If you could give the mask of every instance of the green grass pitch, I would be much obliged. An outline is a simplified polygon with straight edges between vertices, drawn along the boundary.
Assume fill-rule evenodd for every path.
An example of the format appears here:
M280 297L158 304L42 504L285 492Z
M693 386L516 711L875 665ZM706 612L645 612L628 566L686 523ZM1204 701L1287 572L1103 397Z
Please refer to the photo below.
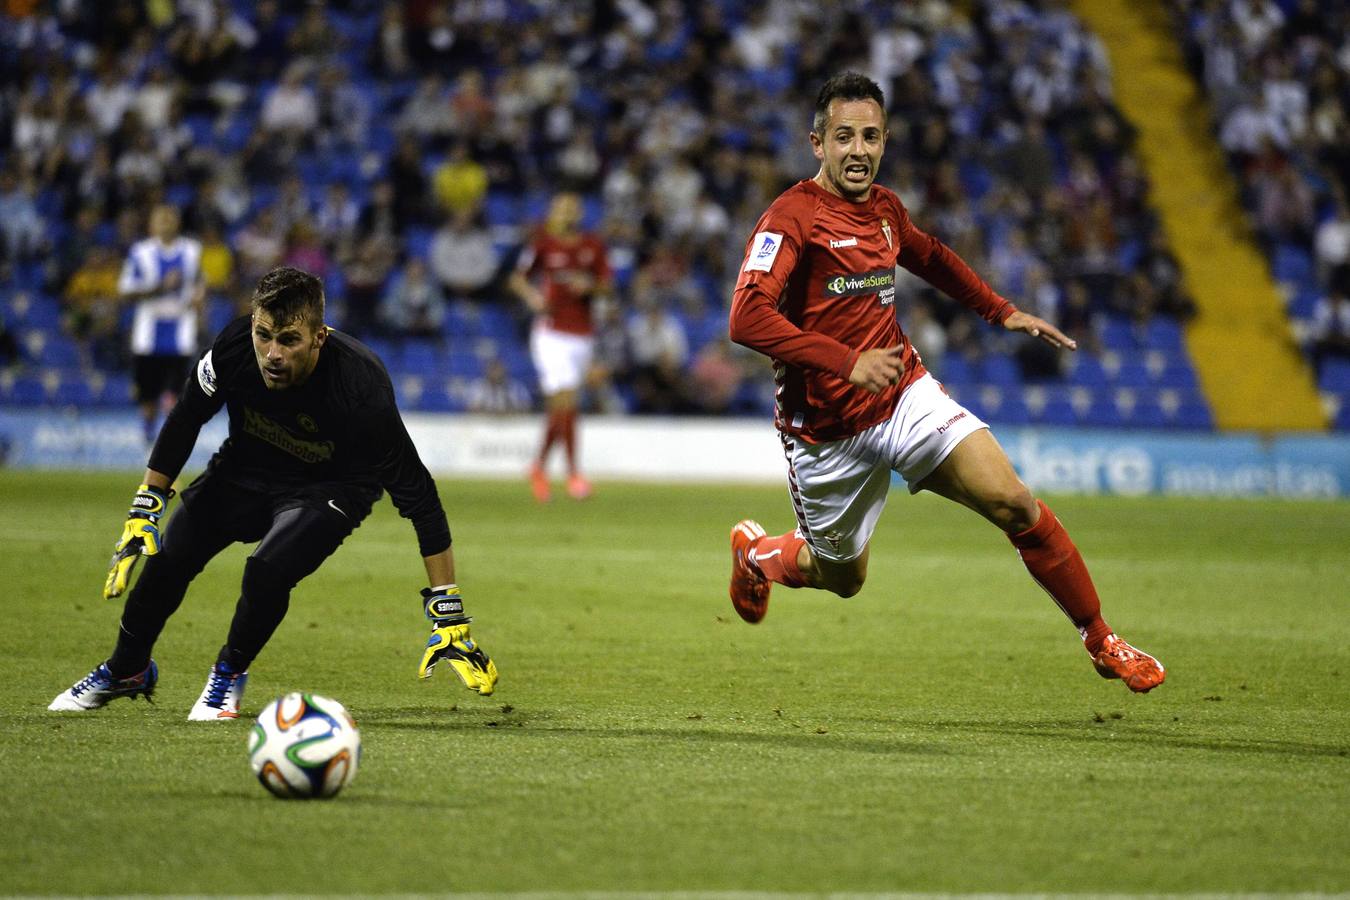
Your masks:
M1027 576L1008 542L970 513L935 498L894 492L873 544L870 581L856 599L777 589L763 624L741 624L726 601L728 526L747 515L780 532L792 521L784 488L600 484L593 500L535 506L522 483L441 482L475 634L499 663L503 681L490 699L467 693L447 669L425 684L414 676L426 630L416 593L424 581L411 527L387 503L292 597L291 614L252 669L245 713L292 689L333 695L353 710L365 742L359 777L333 802L279 802L254 781L244 754L249 721L192 725L184 720L227 629L246 549L229 549L197 581L155 651L162 673L155 704L120 701L95 714L49 714L45 705L110 651L121 605L99 599L105 565L136 476L0 473L6 549L0 560L0 894L206 894L664 891L863 892L1350 892L1350 504L1051 497L1092 567L1110 623L1169 667L1168 683L1144 697L1096 677L1069 624Z

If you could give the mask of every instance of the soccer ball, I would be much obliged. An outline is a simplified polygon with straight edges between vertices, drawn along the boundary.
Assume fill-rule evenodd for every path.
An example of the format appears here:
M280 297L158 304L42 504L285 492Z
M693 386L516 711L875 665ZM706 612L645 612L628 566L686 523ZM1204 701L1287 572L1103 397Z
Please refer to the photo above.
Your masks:
M325 798L334 796L355 776L360 756L360 736L354 720L340 702L316 694L292 692L269 703L258 716L249 736L249 756L253 771L264 787L274 795L284 798Z

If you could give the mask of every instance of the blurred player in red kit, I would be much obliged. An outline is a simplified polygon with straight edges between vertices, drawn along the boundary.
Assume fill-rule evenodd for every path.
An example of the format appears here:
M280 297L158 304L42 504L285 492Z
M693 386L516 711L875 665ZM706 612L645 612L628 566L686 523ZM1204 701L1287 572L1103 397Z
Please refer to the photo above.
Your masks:
M845 598L857 594L866 578L870 539L887 498L892 470L905 479L912 494L925 489L975 510L1006 533L1030 573L1076 626L1097 670L1105 678L1121 678L1132 691L1145 692L1162 683L1166 674L1157 660L1121 640L1101 617L1099 598L1082 557L1055 514L1031 494L984 423L953 400L926 369L893 314L896 264L906 268L994 324L1073 350L1077 345L1049 322L1023 312L996 293L944 244L916 227L895 193L874 183L888 134L882 90L863 75L848 72L826 81L818 96L810 141L821 170L778 196L756 224L735 290L730 318L731 339L773 358L777 385L776 423L785 451L798 528L774 537L749 519L731 529L732 571L730 594L737 613L752 624L764 618L772 584L825 589Z
M531 355L545 399L547 418L543 441L529 475L534 496L540 503L550 500L551 490L546 471L548 456L556 442L563 445L568 475L567 492L574 499L588 498L593 488L580 472L577 461L577 422L580 391L593 356L592 300L610 292L611 276L604 245L598 238L581 230L583 208L579 195L565 191L554 197L542 230L525 248L508 283L535 316L530 342Z

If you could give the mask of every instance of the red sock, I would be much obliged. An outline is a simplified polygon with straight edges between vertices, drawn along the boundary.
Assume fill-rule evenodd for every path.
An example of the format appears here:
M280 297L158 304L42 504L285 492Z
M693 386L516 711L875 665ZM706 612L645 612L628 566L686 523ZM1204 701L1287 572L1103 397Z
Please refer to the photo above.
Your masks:
M1079 631L1089 652L1096 654L1104 639L1113 632L1100 615L1100 602L1086 565L1073 542L1055 515L1043 502L1037 500L1041 516L1033 527L1009 538L1018 551L1029 573L1050 595Z
M560 412L560 436L564 446L567 468L570 475L577 475L576 456L576 433L577 409L568 409Z
M797 560L799 551L807 543L792 531L779 536L766 536L755 541L749 552L750 561L771 581L795 588L805 586L806 581L798 566Z
M560 411L550 410L547 415L546 424L543 440L537 459L537 466L542 469L546 464L549 451L559 436L559 421Z

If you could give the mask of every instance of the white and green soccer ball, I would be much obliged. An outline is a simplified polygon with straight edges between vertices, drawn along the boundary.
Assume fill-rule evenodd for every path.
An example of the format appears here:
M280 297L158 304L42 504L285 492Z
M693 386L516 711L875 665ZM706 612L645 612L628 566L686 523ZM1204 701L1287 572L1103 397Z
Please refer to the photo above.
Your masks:
M258 716L249 736L249 757L254 774L268 791L281 798L325 798L334 796L355 777L360 757L360 736L354 720L340 702L317 694L293 692L269 702Z

